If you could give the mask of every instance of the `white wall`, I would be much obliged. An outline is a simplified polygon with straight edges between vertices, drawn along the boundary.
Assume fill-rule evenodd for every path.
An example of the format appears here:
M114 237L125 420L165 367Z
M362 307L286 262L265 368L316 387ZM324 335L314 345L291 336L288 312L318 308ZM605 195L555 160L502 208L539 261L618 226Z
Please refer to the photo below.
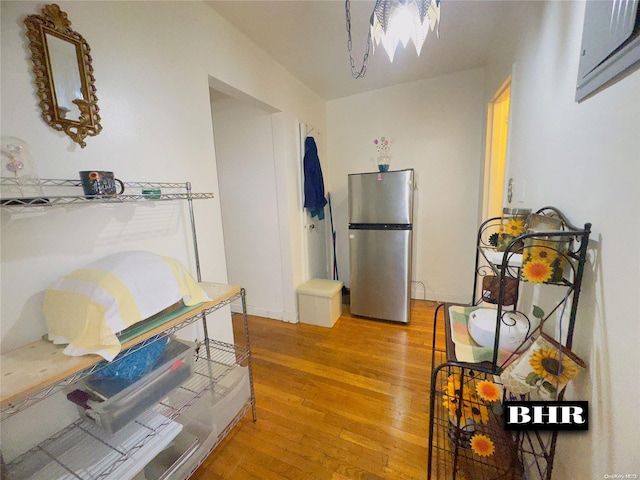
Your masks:
M305 280L306 254L304 236L308 234L303 225L308 215L303 208L302 173L298 120L288 112L273 112L270 107L260 106L241 97L237 98L214 93L212 97L212 109L221 200L227 268L230 283L243 285L247 291L247 310L249 314L292 322L298 322L297 287Z
M272 121L272 113L231 97L222 98L213 96L212 107L218 175L220 180L220 196L229 282L244 286L247 291L247 309L250 314L271 318L284 319L285 313L283 283L283 254L281 246L279 213Z
M415 285L414 294L417 298L470 302L471 297L476 229L478 222L478 207L483 144L483 126L486 106L483 102L484 77L482 68L369 92L327 102L329 166L334 217L337 231L339 278L349 285L347 174L377 170L377 152L373 143L374 138L384 136L395 139L391 147L391 170L414 168L417 180L414 221L413 280L425 283L426 293L420 285Z
M208 92L209 77L233 84L245 94L321 126L325 123L323 102L201 2L63 2L60 6L68 14L74 28L85 36L92 50L103 133L87 140L88 146L82 150L64 135L51 129L40 118L28 57L28 47L21 21L28 14L39 13L42 5L36 2L2 2L2 134L20 137L30 144L41 178L75 178L79 170L94 168L114 170L119 178L130 180L192 181L196 191L218 192ZM153 218L153 226L136 224L136 229L127 223L136 213L149 218L149 208L134 206L116 210L106 208L99 223L92 212L74 209L58 210L52 216L23 220L3 215L3 331L10 330L21 315L22 305L57 275L113 250L125 248L120 242L141 236L138 248L146 247L149 235L155 239L148 247L163 253L172 252L193 269L192 256L185 245L184 214L170 216L173 224L157 226L159 208ZM196 205L200 240L204 279L226 281L219 203L216 199ZM14 330L15 339L7 348L38 337L43 325L33 330L21 321L21 327ZM53 240L75 230L80 234L58 245ZM29 243L11 240L19 237L29 239Z
M638 241L640 230L640 70L579 105L574 100L585 2L551 2L545 3L541 24L534 23L525 36L518 54L513 76L509 162L508 176L526 183L526 206L536 207L555 205L577 224L592 222L593 230L574 337L574 350L589 366L567 389L568 399L588 400L590 408L590 431L577 434L560 434L553 479L599 479L614 474L639 474L637 400L640 395L640 378L638 374L640 329L637 314L640 309L640 250Z
M226 282L226 272L208 86L212 78L236 88L248 96L323 128L325 123L324 102L201 2L57 2L69 17L73 28L85 37L91 48L103 133L88 139L85 150L42 122L30 65L28 45L22 21L26 15L41 13L42 2L1 2L1 133L25 139L30 146L41 178L77 178L78 171L92 168L114 170L119 178L130 181L191 181L195 191L214 192L216 199L195 201L203 279ZM58 208L47 214L14 215L2 210L2 247L2 350L38 339L45 331L43 320L37 317L43 289L55 278L83 264L114 251L132 248L146 249L178 258L195 274L193 257L188 245L189 232L183 204L159 204ZM2 423L3 438L11 438L11 449L2 444L5 459L20 448L57 429L73 416L66 401L56 396ZM213 335L229 341L232 332L227 315L211 315ZM39 418L52 418L45 433Z

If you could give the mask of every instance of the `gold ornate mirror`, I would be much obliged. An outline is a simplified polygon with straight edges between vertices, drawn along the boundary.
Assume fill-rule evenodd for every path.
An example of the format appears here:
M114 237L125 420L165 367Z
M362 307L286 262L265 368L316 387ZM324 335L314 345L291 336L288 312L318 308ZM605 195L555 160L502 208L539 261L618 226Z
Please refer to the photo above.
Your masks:
M89 45L80 34L71 29L71 22L55 3L42 8L42 15L30 15L24 21L27 27L33 64L33 70L44 121L56 130L64 132L83 148L87 145L84 140L88 136L95 136L102 130L97 102Z

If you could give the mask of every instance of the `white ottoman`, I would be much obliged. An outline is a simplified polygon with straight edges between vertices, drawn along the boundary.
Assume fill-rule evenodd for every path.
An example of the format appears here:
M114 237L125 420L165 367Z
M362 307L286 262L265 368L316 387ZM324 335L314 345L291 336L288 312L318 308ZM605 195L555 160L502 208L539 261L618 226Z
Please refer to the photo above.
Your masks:
M342 299L341 290L343 285L340 281L321 279L312 279L298 287L299 316L299 320L303 323L326 327L332 327L340 316L342 311Z

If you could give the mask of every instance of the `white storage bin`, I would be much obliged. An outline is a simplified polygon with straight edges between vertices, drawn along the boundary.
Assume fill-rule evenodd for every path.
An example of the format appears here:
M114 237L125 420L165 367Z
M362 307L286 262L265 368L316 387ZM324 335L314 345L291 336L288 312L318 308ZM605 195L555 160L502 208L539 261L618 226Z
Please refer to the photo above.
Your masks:
M343 285L341 281L321 279L312 279L298 287L299 317L300 322L325 327L332 327L342 313L342 299L341 290Z

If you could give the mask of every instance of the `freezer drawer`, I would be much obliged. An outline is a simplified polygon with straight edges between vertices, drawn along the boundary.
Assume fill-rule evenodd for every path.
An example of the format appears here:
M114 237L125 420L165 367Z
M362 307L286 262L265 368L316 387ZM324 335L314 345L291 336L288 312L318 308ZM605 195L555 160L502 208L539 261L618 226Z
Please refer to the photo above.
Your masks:
M350 301L352 314L372 318L406 323L410 322L410 298L412 230L381 230L349 229L350 250Z
M375 173L353 174L348 175L349 219L349 224L412 224L413 198L413 182L414 176L412 168L407 170L393 171L382 173Z

